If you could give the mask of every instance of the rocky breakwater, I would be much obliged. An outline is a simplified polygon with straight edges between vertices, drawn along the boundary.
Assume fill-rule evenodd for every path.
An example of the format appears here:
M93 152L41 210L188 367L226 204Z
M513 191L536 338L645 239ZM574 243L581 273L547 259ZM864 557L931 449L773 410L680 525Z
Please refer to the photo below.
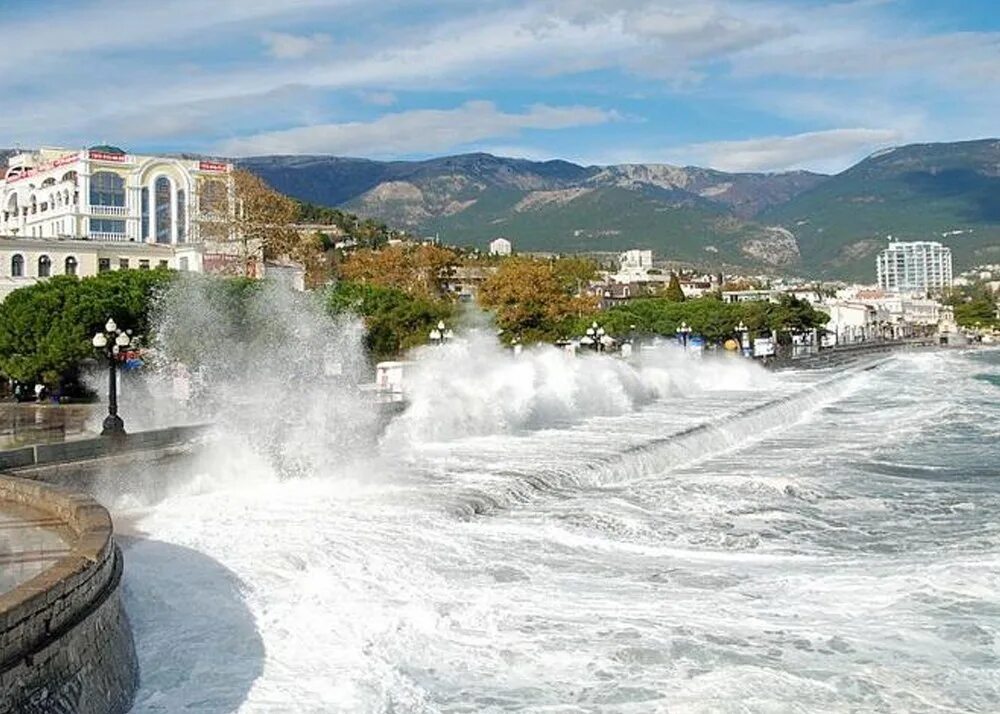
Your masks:
M138 681L138 668L132 635L121 600L122 554L114 542L111 518L106 509L90 497L34 481L0 476L0 501L28 507L49 514L54 522L64 523L70 548L68 553L39 575L0 595L0 714L29 713L117 714L129 710Z

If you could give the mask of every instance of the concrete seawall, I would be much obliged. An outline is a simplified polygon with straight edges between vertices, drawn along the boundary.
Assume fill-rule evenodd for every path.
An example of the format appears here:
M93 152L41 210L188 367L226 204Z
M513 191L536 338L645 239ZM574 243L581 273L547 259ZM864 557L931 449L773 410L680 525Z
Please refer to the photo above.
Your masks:
M119 714L130 708L138 681L138 667L130 627L121 602L122 556L113 539L112 521L106 509L90 497L34 481L0 475L0 500L42 511L67 525L70 552L37 576L0 596L0 714L27 713Z

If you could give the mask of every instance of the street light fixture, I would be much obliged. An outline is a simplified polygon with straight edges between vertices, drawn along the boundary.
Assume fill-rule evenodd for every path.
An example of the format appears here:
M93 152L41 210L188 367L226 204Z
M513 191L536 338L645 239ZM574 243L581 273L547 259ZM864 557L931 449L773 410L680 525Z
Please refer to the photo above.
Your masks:
M595 320L591 326L586 329L585 337L581 339L581 344L592 345L595 352L599 352L602 348L603 344L603 339L606 333L603 327L599 326Z
M108 415L103 421L101 435L113 438L121 438L125 436L124 423L118 413L117 386L117 378L118 364L124 351L132 342L129 331L120 330L114 320L109 317L103 332L97 332L92 339L92 343L95 348L103 352L108 362L109 371L108 404Z
M690 326L688 326L686 322L682 321L681 325L677 327L675 331L678 337L680 337L682 341L684 349L687 350L688 338L692 330Z
M735 328L739 335L740 339L740 345L741 351L747 349L749 346L747 336L748 338L748 328L741 319L739 323Z
M429 332L429 337L432 343L439 346L450 340L454 337L454 333L450 328L446 328L444 321L440 320L434 328Z

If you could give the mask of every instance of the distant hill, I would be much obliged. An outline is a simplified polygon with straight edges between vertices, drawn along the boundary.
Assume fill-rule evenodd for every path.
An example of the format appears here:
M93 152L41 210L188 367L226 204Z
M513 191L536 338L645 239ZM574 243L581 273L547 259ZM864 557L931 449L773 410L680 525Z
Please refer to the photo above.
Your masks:
M908 145L876 153L847 170L783 203L775 204L758 215L758 220L783 225L795 234L807 270L832 275L869 275L875 253L883 247L887 233L904 240L927 239L939 240L951 246L956 267L1000 261L1000 140L991 139L956 143Z
M654 249L658 256L710 268L730 266L868 280L874 277L873 258L887 238L939 240L952 247L957 270L977 263L1000 262L1000 139L911 145L880 151L834 177L801 171L780 173L728 173L706 168L650 164L583 166L560 160L538 162L479 153L415 161L378 161L328 156L266 156L243 159L238 162L281 191L300 200L354 212L421 235L438 235L443 242L482 247L500 234L513 240L515 249L558 252L615 251L633 247ZM0 149L0 162L11 151Z
M791 266L800 261L794 239L781 228L760 225L750 219L754 214L822 183L824 176L803 172L779 174L732 174L694 167L684 168L664 165L582 166L563 161L536 162L477 153L415 162L385 162L325 156L270 156L245 159L239 162L283 192L314 203L341 206L424 235L433 234L450 243L481 246L497 235L512 237L518 250L558 251L615 251L633 247L651 247L664 257L714 265Z

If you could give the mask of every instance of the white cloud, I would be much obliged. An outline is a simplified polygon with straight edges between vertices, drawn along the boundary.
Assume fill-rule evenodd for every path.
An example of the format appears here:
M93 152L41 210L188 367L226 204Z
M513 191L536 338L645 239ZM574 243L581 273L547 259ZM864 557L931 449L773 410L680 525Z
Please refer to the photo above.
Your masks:
M309 36L272 32L262 33L261 39L267 47L268 54L277 59L298 59L321 52L329 48L332 39L327 34L314 34Z
M820 171L838 170L879 148L898 140L900 136L898 131L891 129L845 128L783 136L773 136L743 140L710 142L695 144L679 149L674 153L692 159L687 162L705 165L722 170L739 172L774 171L793 169L808 169Z
M496 137L513 136L526 129L542 129L551 130L605 123L617 118L616 114L598 108L579 106L556 107L543 105L532 106L525 113L504 113L491 102L473 101L451 110L417 110L388 114L374 121L315 125L264 133L223 142L216 151L228 155L331 153L368 156L382 156L445 151L463 145Z
M384 107L391 106L397 103L398 98L394 93L386 91L366 91L362 90L357 93L360 99L366 103L371 105Z

